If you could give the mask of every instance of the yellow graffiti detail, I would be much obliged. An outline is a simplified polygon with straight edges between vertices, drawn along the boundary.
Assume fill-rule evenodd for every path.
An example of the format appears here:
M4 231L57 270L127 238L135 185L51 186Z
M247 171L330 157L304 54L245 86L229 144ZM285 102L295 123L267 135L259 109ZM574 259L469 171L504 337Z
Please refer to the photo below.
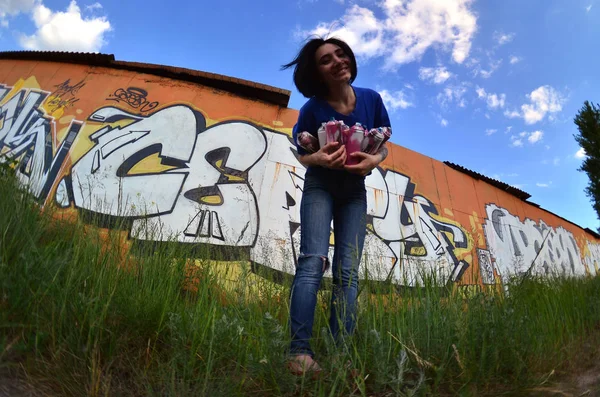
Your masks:
M130 175L135 175L153 173L160 173L174 169L178 168L174 166L165 165L161 163L161 159L158 153L154 153L141 160L132 167L127 174Z
M210 196L205 196L200 198L200 202L201 201L206 204L211 205L222 205L224 201L223 200L221 196L217 195L214 195Z
M229 182L241 182L245 181L245 179L241 177L232 175L231 174L227 174L223 167L223 159L220 159L216 161L215 165L220 172L226 177L227 177Z
M420 247L413 246L415 247L411 247L409 255L414 256L424 256L428 253L427 252L424 246L418 246Z
M75 119L75 116L71 115L70 115L63 117L59 119L59 123L62 124L70 124L71 121Z
M472 230L476 230L476 226L474 217L471 215L469 215L469 219Z
M466 248L455 248L455 252L458 258L458 253L469 253L472 249L474 241L470 233L465 230L460 223L451 219L440 216L435 214L429 213L428 215L433 219L441 223L450 224L455 226L464 232L467 237L468 243ZM453 243L454 246L455 244L453 240L453 236L451 232L443 231L441 233L445 233Z
M75 142L73 144L70 153L70 158L73 165L76 162L91 150L96 145L89 137L94 133L106 126L114 128L124 128L137 120L131 119L126 119L111 123L102 123L86 122L82 127Z
M34 89L41 90L41 88L37 81L37 79L33 76L26 79L20 79L14 84L12 88L7 94L1 102L0 100L0 106L5 104L11 99L22 89Z
M50 95L42 105L42 107L47 115L51 116L55 119L60 119L64 115L65 111L63 107L57 107L52 110L50 106L48 105L50 104L56 101L56 102L60 102L61 98L58 96Z

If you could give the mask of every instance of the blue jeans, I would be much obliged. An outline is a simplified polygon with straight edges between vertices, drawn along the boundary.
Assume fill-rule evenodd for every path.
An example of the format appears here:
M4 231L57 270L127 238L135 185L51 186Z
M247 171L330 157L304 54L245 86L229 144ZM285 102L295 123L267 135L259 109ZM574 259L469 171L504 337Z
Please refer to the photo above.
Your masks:
M290 320L291 338L290 355L306 354L314 356L309 343L312 333L317 295L323 275L329 266L328 254L330 239L330 227L332 218L334 225L335 246L332 266L333 284L329 325L332 336L337 343L353 333L356 319L356 303L358 292L358 270L366 233L366 212L367 208L364 178L342 171L332 172L313 172L309 169L306 175L300 209L301 223L301 232L300 250L295 274L290 293Z

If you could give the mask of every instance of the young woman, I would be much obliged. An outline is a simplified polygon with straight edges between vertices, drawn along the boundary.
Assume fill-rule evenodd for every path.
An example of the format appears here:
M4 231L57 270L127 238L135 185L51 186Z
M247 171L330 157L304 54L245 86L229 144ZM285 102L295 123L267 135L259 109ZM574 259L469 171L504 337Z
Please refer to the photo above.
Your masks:
M318 291L323 274L329 267L328 253L330 238L330 226L333 218L335 245L332 267L333 287L331 302L330 329L335 341L342 344L344 338L352 334L355 323L358 282L358 268L362 253L366 230L366 200L365 177L386 158L388 152L384 144L375 155L358 152L351 154L359 163L345 166L347 154L343 145L330 142L315 153L309 153L297 144L299 161L307 168L305 178L301 203L301 241L297 267L290 294L290 324L292 341L290 348L290 366L293 372L301 374L307 371L321 371L308 342L311 337ZM317 137L317 131L321 124L332 119L341 120L350 127L359 122L366 128L391 127L388 115L380 94L370 89L352 86L357 74L356 58L349 46L343 41L333 38L326 39L316 38L307 42L292 62L283 66L284 69L294 66L294 82L298 90L309 99L300 110L297 123L293 129L293 138L296 143L299 132L307 131Z

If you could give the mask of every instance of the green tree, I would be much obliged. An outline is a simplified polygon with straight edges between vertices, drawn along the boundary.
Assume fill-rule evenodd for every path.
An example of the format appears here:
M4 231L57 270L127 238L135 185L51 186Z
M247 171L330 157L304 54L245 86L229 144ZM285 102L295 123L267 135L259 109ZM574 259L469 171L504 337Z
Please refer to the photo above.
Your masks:
M583 107L579 111L574 119L574 123L578 126L579 134L574 134L574 138L585 152L586 156L583 161L581 167L577 170L586 172L590 180L589 184L585 190L587 196L591 198L593 206L600 220L600 104L595 106L586 100Z

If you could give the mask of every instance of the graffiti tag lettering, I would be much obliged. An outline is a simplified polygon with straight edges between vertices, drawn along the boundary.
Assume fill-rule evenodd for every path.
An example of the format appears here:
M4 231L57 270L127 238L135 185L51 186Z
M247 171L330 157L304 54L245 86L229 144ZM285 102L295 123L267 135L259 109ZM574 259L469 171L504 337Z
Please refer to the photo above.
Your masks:
M21 89L12 95L0 108L0 118L2 125L0 129L0 147L3 153L0 158L0 162L15 161L19 164L17 168L17 176L23 185L27 186L34 196L41 200L46 198L59 170L81 127L81 123L72 120L65 138L55 152L53 146L53 135L55 131L54 119L45 115L41 105L48 96L48 92L30 89ZM2 89L5 96L8 89L5 85Z
M511 214L505 209L499 207L494 204L486 205L487 218L484 228L485 235L487 239L489 250L496 262L496 268L503 277L513 274L520 274L530 271L534 274L582 275L586 273L579 248L572 233L561 227L555 229L550 227L542 220L538 223L530 219L521 222L518 217Z
M123 102L135 109L139 109L140 112L144 113L152 110L160 104L157 102L149 102L147 98L148 94L146 90L140 88L134 87L130 87L126 89L121 88L117 89L114 93L110 95L107 99L108 100L119 102Z

